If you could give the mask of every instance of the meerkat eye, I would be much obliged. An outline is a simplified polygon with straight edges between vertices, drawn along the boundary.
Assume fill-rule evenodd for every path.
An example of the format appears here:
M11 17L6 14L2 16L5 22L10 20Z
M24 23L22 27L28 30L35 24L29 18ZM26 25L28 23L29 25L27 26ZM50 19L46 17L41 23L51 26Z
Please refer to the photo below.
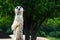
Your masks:
M21 5L20 8L22 8Z
M18 9L18 7L15 8Z

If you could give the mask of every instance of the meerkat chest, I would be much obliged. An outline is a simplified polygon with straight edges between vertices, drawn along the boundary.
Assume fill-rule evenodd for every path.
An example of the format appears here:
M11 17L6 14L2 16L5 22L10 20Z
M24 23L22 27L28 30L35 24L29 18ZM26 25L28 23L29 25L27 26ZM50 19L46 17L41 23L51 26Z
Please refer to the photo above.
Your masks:
M16 21L21 22L23 22L23 16L18 15L17 17L16 15Z

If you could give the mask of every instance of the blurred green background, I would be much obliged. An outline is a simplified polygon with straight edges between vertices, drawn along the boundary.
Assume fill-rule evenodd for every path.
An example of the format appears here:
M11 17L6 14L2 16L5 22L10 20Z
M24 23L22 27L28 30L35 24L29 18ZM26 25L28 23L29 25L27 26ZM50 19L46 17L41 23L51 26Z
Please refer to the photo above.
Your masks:
M21 5L24 9L24 17L27 16L28 18L29 14L32 14L33 16L33 21L34 23L38 21L39 20L40 20L44 17L46 17L44 16L48 13L50 15L46 16L47 17L43 24L42 24L40 29L37 35L40 36L49 37L53 37L60 38L60 0L0 0L0 32L6 32L4 33L11 34L12 33L11 28L12 23L13 23L15 13L14 15L14 8L19 5Z

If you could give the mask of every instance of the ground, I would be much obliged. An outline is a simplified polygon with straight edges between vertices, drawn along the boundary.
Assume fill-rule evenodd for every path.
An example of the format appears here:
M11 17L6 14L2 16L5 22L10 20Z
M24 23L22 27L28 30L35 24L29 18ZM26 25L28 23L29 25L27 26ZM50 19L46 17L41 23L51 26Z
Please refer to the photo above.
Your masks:
M36 40L48 40L48 39L41 37ZM8 39L0 39L1 40L13 40L10 38L6 38Z
M60 40L60 38L52 37L46 37L48 38L42 37L37 37L37 40ZM12 40L12 38L7 38L1 39L0 37L0 40ZM24 36L23 39L25 38ZM12 36L11 34L10 36Z
M12 40L12 37L14 37L14 35L7 35L6 33L2 32L0 32L0 40ZM47 38L43 37L37 37L37 40L49 40ZM25 36L23 34L23 40L25 40Z
M47 38L41 37L37 37L37 40L49 40ZM8 38L6 39L0 39L1 40L12 40L12 38ZM23 40L25 40L25 36L23 34ZM8 35L11 37L13 37L13 35Z

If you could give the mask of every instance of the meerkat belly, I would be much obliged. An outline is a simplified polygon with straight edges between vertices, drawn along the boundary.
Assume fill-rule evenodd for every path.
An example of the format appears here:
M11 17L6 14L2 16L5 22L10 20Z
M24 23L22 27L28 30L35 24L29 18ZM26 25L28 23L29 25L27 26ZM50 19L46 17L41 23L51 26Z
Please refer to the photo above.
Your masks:
M18 26L16 29L15 33L16 37L16 39L23 39L23 31L21 30L23 30L21 26Z

